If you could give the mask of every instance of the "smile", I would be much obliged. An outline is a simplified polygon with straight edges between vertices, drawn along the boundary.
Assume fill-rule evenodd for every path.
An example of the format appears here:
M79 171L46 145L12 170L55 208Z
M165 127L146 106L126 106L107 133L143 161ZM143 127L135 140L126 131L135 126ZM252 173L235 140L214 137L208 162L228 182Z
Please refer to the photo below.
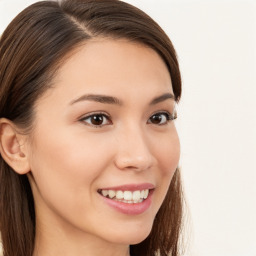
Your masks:
M120 190L98 190L98 191L101 195L105 197L113 200L118 201L125 203L132 204L142 203L144 200L148 198L149 193L149 189L143 189L145 190L127 191L129 190L124 191Z
M118 186L112 187L107 187L96 190L105 203L113 209L123 214L130 215L137 215L142 214L147 211L150 207L152 202L152 198L155 191L155 186L151 183L143 183L139 184L126 184Z

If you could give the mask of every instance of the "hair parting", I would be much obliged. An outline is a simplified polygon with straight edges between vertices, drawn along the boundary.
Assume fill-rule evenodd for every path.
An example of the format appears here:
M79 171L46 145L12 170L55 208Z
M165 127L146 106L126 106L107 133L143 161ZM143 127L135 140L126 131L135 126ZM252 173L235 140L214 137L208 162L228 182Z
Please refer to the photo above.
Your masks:
M181 94L181 78L177 56L171 41L159 25L146 14L132 5L116 0L65 0L63 1L42 1L31 5L21 12L9 25L0 38L0 118L8 118L27 133L33 128L34 108L36 102L47 90L53 86L51 82L63 61L71 55L73 51L90 40L101 38L123 39L150 47L158 53L165 63L169 71L176 101L179 101ZM0 157L0 226L4 256L32 256L34 250L36 226L36 220L33 196L27 176L18 174ZM177 169L172 180L166 197L155 219L151 233L143 242L130 246L131 254L135 256L153 256L157 255L166 256L178 256L183 212L183 196L179 169Z

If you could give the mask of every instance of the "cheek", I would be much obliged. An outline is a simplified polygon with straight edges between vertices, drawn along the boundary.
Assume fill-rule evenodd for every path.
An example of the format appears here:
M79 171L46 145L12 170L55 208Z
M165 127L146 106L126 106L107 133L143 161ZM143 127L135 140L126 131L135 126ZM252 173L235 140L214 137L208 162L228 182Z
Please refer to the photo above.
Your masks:
M37 137L32 148L33 154L31 160L31 171L34 178L32 186L33 192L38 210L45 216L49 216L47 209L51 209L50 217L52 213L62 217L77 226L82 225L81 220L85 221L92 215L90 211L95 205L95 199L93 196L97 188L96 186L97 180L101 175L104 169L108 165L109 159L106 155L107 150L103 147L105 145L97 146L97 140L82 136L72 136L65 133L51 133L50 135ZM90 204L90 209L87 208Z
M158 161L157 178L158 182L156 183L158 184L156 196L156 206L157 210L159 209L165 197L171 182L173 176L178 166L179 161L180 157L180 144L178 136L176 132L171 134L172 135L167 138L163 139L161 144L158 144L158 147L155 147L156 151L155 150L157 157Z
M155 151L158 159L158 162L161 167L160 169L162 170L161 174L164 176L168 177L172 177L178 165L180 157L180 143L178 135L176 131L170 135L166 138L162 140L162 143L159 143L158 146Z
M100 175L104 167L108 164L108 160L106 156L106 151L103 146L99 147L96 142L88 137L75 135L74 137L70 133L64 132L55 133L50 131L46 136L37 136L32 148L31 169L33 175L39 191L45 197L49 197L49 200L55 200L75 202L79 200L79 196L84 196L94 189L94 182Z
M67 131L56 133L50 132L45 136L37 136L37 140L35 141L32 149L33 163L36 165L33 171L37 173L37 168L43 169L47 172L59 174L64 175L69 175L70 177L74 177L81 176L83 182L82 175L86 181L90 176L95 177L100 169L100 165L104 160L104 152L107 152L105 148L93 138L89 136L84 136L80 134L72 134L72 132ZM101 162L98 160L101 159Z

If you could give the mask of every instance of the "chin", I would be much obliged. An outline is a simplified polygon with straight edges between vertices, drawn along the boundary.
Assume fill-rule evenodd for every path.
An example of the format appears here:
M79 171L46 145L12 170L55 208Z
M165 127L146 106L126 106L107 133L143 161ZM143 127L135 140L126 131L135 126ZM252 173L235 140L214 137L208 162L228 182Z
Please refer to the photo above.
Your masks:
M144 235L133 237L133 239L131 239L129 244L132 245L138 244L145 240L149 235L151 233L149 232L145 235Z
M138 244L144 240L148 237L151 231L152 227L152 225L147 224L143 226L143 227L139 225L133 227L132 229L131 227L126 229L125 228L121 231L114 235L113 240L116 244L117 240L119 244L127 244L131 245Z

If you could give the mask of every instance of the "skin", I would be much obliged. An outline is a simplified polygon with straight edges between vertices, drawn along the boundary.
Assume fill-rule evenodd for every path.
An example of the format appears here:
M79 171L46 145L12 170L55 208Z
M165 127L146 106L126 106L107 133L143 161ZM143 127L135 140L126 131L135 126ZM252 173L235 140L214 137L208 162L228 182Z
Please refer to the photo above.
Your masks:
M37 223L35 256L71 255L96 256L125 256L129 255L129 245L141 242L150 232L154 218L165 196L172 177L178 164L180 152L179 141L174 122L166 120L165 114L158 114L164 124L152 123L152 115L161 112L173 113L175 104L174 99L169 98L155 104L149 104L153 99L166 93L173 94L170 76L166 66L157 53L150 48L123 40L98 39L89 42L77 49L60 68L53 82L54 87L50 89L35 103L35 119L33 131L28 137L25 145L28 152L29 178L35 200ZM101 188L110 187L126 184L139 184L142 183L152 183L155 187L151 207L141 214L133 215L121 213L106 204L97 190ZM83 100L79 97L89 94L99 94L118 98L121 104L100 103L93 100ZM88 115L98 113L108 115L101 126L93 126Z

